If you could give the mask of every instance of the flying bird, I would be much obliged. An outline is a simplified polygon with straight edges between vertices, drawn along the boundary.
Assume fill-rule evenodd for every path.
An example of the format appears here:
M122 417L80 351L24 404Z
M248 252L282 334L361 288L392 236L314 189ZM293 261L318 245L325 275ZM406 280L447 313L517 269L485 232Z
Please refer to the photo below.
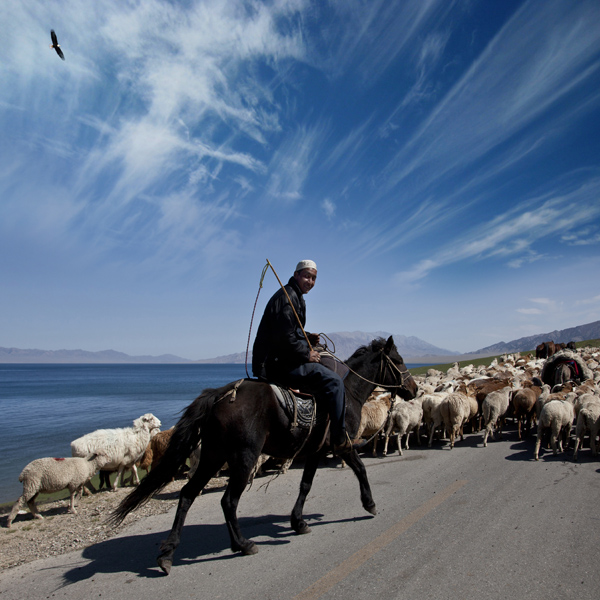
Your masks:
M58 43L57 37L54 30L51 30L51 35L52 43L49 48L54 48L59 57L64 61L65 59L64 55Z

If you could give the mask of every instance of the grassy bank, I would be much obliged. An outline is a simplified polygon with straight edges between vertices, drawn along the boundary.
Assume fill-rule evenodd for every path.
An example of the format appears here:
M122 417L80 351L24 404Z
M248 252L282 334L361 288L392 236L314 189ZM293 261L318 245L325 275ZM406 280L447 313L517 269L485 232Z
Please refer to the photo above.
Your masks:
M412 375L425 375L430 368L433 368L442 372L445 373L456 363L448 363L446 364L440 364L418 367L410 370ZM459 367L463 367L472 364L475 366L488 366L494 359L502 356L502 354L485 357L484 358L459 361ZM600 347L600 339L594 339L575 343L577 348L586 347ZM530 354L535 355L535 349L534 350L519 352L523 356Z

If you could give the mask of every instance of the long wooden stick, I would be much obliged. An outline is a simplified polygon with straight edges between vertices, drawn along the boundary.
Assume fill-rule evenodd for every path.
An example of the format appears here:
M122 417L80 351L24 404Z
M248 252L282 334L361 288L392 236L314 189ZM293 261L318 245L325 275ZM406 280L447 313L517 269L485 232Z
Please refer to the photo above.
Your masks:
M275 275L280 285L283 290L290 305L298 323L303 334L307 342L310 351L314 350L309 341L308 337L303 327L299 317L287 292L285 288L273 266L267 258L267 264L271 269Z

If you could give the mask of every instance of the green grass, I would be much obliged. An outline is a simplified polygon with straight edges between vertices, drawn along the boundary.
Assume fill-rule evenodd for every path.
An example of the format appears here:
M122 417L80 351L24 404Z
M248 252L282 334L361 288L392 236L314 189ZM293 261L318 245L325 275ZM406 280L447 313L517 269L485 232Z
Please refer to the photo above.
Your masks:
M447 363L445 364L439 364L414 368L410 369L411 375L425 375L430 368L446 373L455 363ZM487 357L463 361L459 361L459 368L472 364L475 366L483 365L488 366L495 358L499 358L501 355Z

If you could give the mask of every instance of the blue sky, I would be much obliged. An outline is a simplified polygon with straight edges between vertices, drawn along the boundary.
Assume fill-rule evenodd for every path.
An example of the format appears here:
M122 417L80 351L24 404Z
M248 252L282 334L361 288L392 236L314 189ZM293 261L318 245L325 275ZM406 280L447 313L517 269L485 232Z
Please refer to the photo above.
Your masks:
M318 0L141 2L9 0L0 4L4 55L0 67L0 347L53 349L119 350L131 354L173 354L197 360L244 350L261 272L268 258L285 281L299 259L312 258L319 266L317 285L307 297L309 331L386 331L418 337L443 348L467 352L501 341L600 320L600 4L595 0L474 1L428 0ZM258 302L253 335L264 305L279 284L269 272ZM49 48L51 27L56 30L66 61Z

